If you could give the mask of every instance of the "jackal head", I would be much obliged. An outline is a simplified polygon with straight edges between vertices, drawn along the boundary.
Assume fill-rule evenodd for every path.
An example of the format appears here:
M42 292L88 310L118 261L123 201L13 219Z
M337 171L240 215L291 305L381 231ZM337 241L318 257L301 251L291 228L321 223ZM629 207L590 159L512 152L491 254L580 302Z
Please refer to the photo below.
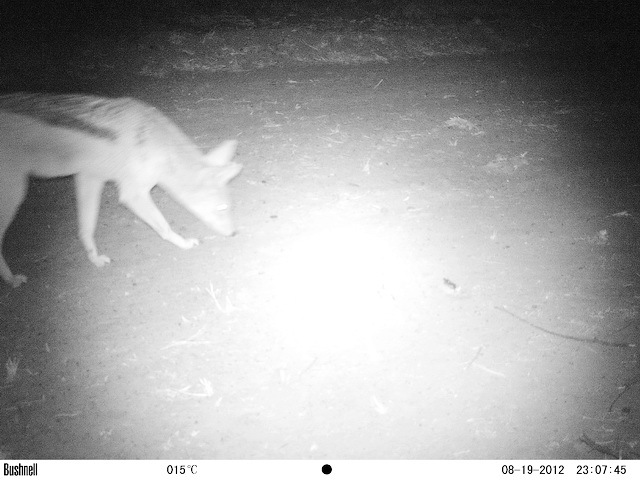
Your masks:
M188 190L179 192L179 196L182 204L211 229L224 236L230 236L234 234L235 230L231 215L231 202L227 184L241 172L242 165L232 162L237 146L237 141L231 140L222 143L201 158L205 166L200 169L190 183Z

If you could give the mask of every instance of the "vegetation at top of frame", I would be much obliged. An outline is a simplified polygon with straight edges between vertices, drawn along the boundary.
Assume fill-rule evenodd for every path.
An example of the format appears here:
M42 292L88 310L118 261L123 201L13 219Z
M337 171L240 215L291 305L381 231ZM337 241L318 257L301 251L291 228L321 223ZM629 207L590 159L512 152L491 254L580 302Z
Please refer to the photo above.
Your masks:
M65 57L70 64L69 71L81 75L98 75L101 68L115 68L119 63L144 75L163 77L175 71L205 72L226 71L243 71L273 66L324 64L355 64L419 59L444 55L478 55L536 50L553 51L565 50L604 51L609 57L622 55L630 59L637 48L637 24L632 0L605 1L595 0L233 0L49 0L43 3L5 0L0 8L0 47L9 61L0 66L3 70L30 57L50 62Z

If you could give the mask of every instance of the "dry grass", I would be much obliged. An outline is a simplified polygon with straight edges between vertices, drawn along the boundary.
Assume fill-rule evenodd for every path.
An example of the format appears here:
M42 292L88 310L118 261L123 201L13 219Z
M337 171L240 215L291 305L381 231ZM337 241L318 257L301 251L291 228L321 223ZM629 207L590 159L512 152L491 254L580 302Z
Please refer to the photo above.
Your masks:
M208 14L192 12L180 15L160 24L148 25L138 30L134 39L129 34L114 44L113 38L102 39L95 37L85 37L84 47L71 66L70 73L85 77L98 76L101 69L134 68L139 75L162 78L174 72L190 72L247 71L277 66L301 66L334 64L347 65L414 60L446 55L481 55L494 52L516 51L529 47L531 42L504 32L522 32L521 26L504 30L499 34L495 28L478 17L460 16L453 19L424 14L406 17L393 12L388 16L375 15L356 19L324 14L294 15L253 18L239 14Z

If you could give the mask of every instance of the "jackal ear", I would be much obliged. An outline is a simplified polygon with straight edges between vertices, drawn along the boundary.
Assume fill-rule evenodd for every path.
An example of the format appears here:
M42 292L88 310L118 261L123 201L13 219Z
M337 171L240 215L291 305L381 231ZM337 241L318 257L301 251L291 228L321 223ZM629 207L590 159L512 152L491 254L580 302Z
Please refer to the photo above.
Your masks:
M223 142L219 145L210 151L205 155L205 160L208 165L215 166L222 166L228 164L235 154L236 149L238 144L237 140L228 140Z
M222 166L216 174L216 179L220 185L225 185L238 175L242 169L242 165L234 162L230 162L229 164Z

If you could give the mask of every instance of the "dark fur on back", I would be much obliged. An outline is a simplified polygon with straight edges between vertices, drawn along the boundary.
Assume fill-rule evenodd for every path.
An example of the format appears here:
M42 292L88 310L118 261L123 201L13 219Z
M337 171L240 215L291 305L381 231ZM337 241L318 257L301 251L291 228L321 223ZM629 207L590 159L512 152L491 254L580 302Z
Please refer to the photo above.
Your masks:
M30 94L16 93L0 97L0 109L33 118L52 126L82 131L92 136L113 141L118 139L117 133L113 130L97 124L91 121L93 117L98 115L100 111L110 107L107 101L98 97L66 95L62 96L43 94Z

